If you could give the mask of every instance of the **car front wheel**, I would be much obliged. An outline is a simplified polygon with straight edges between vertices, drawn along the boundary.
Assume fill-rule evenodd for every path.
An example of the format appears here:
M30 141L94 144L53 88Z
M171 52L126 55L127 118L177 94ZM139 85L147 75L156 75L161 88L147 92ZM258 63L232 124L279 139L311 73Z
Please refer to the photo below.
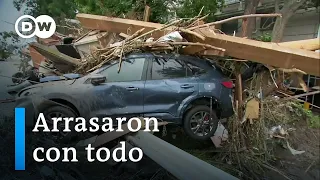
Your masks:
M218 125L218 119L215 111L210 109L210 107L204 105L200 105L192 108L187 112L184 118L184 123L183 128L184 126L184 131L192 138L198 140L207 140L214 135Z
M47 125L49 126L50 130L53 128L53 122L52 118L57 118L61 117L62 118L67 117L71 118L72 116L73 118L77 117L76 113L70 108L61 106L52 106L48 108L43 112L43 113L47 121ZM63 132L64 128L65 130L65 125L64 121L59 121L58 124L57 129L59 129L59 132L53 132L51 133L51 137L56 143L61 144L70 143L71 139L75 137L75 133L73 129L73 128L75 124L71 122L70 121L69 128L72 131L70 132Z

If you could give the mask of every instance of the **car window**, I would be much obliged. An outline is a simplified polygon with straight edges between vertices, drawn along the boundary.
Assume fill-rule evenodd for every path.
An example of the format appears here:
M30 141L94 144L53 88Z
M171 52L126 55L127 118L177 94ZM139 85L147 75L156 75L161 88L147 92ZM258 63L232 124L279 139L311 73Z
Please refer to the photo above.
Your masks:
M206 73L206 71L202 68L194 64L189 62L185 62L186 65L188 70L187 71L187 76L201 75L202 74Z
M180 61L174 58L163 58L155 57L153 60L152 66L151 79L156 80L160 79L164 79L179 78L186 77L186 70L187 70L184 64Z
M119 62L113 63L108 67L101 72L99 73L107 77L107 82L119 82L134 81L138 81L142 79L143 70L145 59L146 58L133 58L135 59L130 59L122 60L121 68L119 74L118 72L119 66Z

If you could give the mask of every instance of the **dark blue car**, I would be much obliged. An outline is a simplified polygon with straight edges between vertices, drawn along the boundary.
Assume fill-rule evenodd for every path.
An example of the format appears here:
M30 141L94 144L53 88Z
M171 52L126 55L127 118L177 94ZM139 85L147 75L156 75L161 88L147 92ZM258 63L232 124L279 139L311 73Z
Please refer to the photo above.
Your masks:
M27 108L27 124L33 126L35 117L37 113L42 112L48 117L72 117L79 116L87 118L93 117L97 117L101 118L106 117L153 117L178 124L183 126L186 133L193 138L200 140L206 139L213 135L217 127L219 119L229 117L233 115L232 100L232 94L233 82L226 78L216 66L209 61L197 57L172 54L135 53L123 58L121 68L119 73L119 60L112 61L88 75L75 79L51 82L30 86L19 92L17 99L17 106Z

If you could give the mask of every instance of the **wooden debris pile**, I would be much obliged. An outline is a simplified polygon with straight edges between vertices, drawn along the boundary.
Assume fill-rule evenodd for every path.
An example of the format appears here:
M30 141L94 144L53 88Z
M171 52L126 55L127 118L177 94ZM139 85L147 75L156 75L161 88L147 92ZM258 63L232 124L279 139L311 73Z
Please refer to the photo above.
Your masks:
M77 17L84 28L95 30L105 31L111 33L121 34L125 39L119 42L111 44L105 47L98 47L93 52L93 58L86 59L83 64L78 67L77 71L84 73L89 72L100 67L106 62L117 57L120 61L122 56L135 50L150 51L173 51L183 54L203 56L227 56L242 60L248 60L267 65L271 67L281 68L289 71L293 69L297 69L308 74L320 76L320 63L319 54L309 50L319 49L319 39L308 40L299 42L275 43L268 43L237 37L226 35L218 29L215 29L215 25L224 23L233 20L250 17L270 17L281 16L278 14L257 14L234 17L220 21L208 23L202 23L206 16L199 16L185 20L176 20L167 24L161 24L141 21L86 14L78 14ZM180 34L182 39L169 39L163 40L164 37L172 36L174 32Z
M189 42L185 39L190 36L194 36L204 40L205 38L201 35L186 28L192 27L198 23L203 17L199 18L194 18L190 20L186 21L181 20L177 20L149 31L145 31L146 27L140 29L131 35L129 35L122 33L118 34L125 38L121 41L110 45L106 47L98 48L92 53L92 57L86 60L77 70L79 72L87 73L99 68L104 64L109 61L118 58L120 59L119 67L120 72L122 58L123 56L132 52L140 51L141 52L174 52L178 53L191 55L212 56L224 56L225 49L216 47L209 44L196 42ZM157 39L154 38L159 36L159 32L165 33L165 35Z

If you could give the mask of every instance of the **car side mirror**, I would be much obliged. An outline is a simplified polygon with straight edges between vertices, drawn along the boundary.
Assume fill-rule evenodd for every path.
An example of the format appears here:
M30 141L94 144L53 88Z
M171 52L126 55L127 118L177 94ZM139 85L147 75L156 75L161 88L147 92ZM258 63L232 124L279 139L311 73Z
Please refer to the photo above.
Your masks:
M106 82L106 77L101 75L96 75L90 79L91 84L96 85L94 86L99 85Z

